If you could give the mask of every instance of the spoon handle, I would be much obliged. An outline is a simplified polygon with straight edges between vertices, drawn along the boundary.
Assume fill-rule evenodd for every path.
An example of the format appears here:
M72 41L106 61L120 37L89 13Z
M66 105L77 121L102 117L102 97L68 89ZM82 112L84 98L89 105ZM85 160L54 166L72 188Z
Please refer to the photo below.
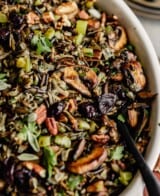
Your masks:
M143 179L146 185L148 192L150 196L154 195L155 196L160 196L160 184L158 180L154 175L146 163L143 157L139 151L137 149L135 145L135 143L129 132L129 131L126 125L123 123L119 121L117 123L118 128L120 132L124 138L127 145L128 149L132 154L133 155L135 160L136 160L137 165L140 170L143 177Z

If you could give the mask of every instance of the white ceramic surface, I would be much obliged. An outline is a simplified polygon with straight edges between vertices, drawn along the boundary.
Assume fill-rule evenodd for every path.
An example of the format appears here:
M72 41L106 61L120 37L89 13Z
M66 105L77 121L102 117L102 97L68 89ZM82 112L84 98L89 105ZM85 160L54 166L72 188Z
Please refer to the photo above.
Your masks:
M145 157L146 160L151 169L153 169L158 157L160 150L160 128L158 124L160 121L160 102L157 100L160 100L160 87L159 83L160 79L160 68L157 56L150 40L147 34L138 19L130 9L123 0L98 0L98 6L102 9L107 11L108 13L117 15L122 24L126 29L128 33L130 41L134 44L137 53L143 65L148 78L149 88L154 92L158 93L157 97L153 104L151 118L150 122L150 126L152 130L151 139ZM143 194L144 183L139 172L138 172L128 187L122 192L121 196L142 196Z

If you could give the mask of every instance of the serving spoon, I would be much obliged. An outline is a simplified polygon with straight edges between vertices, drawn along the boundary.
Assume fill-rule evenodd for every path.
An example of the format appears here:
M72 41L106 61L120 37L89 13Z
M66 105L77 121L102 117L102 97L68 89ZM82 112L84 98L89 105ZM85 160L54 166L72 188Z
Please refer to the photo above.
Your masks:
M142 175L144 181L146 185L149 195L150 196L154 195L155 196L160 196L160 183L157 178L156 178L151 170L145 161L143 157L139 151L137 149L134 141L130 134L128 129L126 125L122 122L118 120L117 121L117 125L118 129L122 135L125 140L126 143L129 151L131 152L135 159L138 167Z

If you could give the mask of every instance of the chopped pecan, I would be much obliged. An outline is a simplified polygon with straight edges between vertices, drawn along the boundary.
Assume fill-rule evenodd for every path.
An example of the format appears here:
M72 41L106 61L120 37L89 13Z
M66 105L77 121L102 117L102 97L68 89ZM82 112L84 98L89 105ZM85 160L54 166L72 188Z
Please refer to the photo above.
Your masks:
M46 171L43 167L36 163L29 161L25 161L27 162L23 162L22 165L26 167L28 170L32 170L33 171L41 177L44 178L46 177Z
M73 112L77 111L78 108L77 105L76 99L69 99L68 104L68 111L71 113L75 113Z
M74 18L75 16L78 12L78 7L76 3L77 2L72 1L74 2L69 2L63 3L55 9L55 13L58 15L62 16L65 15L70 19Z
M81 81L78 74L74 69L73 67L67 67L65 68L64 69L64 81L80 92L85 95L90 96L91 96L91 94L88 89Z
M128 112L128 120L131 127L135 127L137 125L138 121L138 112L134 109L129 109Z
M29 12L27 15L27 22L29 25L33 25L39 23L40 19L38 15L33 12Z
M104 144L105 144L109 141L110 137L107 135L103 135L105 134L97 135L95 134L91 136L92 140L99 143Z
M90 154L85 157L83 157L79 159L78 160L73 162L68 165L68 170L74 173L79 174L83 174L90 171L95 169L101 165L106 159L107 158L107 154L106 150L102 147L98 147L94 149Z
M45 120L46 126L51 135L57 135L58 134L58 130L56 121L55 121L54 117L49 117L51 118L46 118L46 122Z
M142 91L138 93L138 96L142 99L151 99L153 98L158 94L147 91Z
M93 183L87 187L87 192L93 193L92 192L94 193L105 192L107 191L107 190L104 184L104 181L100 180L98 181Z
M118 81L122 81L123 79L123 74L120 72L118 72L116 73L112 75L111 74L111 79L118 82Z
M39 125L43 123L47 117L47 109L45 105L43 104L41 105L37 108L35 112L37 116L36 121Z
M45 23L49 23L54 21L54 16L52 12L44 12L42 16L42 20L43 19Z
M86 20L90 18L90 17L86 11L82 10L78 13L79 18L82 19Z
M89 19L88 22L88 26L92 28L97 29L100 27L100 22L97 20L93 19Z

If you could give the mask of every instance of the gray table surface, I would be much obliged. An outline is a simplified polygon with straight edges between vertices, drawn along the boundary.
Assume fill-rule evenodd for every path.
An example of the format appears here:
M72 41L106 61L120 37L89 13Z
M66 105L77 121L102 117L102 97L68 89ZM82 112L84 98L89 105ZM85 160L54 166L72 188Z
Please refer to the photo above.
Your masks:
M159 58L160 60L160 20L151 19L140 16L137 17L139 18L141 22L148 34L151 40L154 47Z

